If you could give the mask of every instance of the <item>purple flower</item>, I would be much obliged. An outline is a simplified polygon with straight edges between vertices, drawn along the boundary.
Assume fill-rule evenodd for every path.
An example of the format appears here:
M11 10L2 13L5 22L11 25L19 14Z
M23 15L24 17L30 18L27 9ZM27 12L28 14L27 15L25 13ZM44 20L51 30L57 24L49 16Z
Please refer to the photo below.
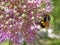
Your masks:
M12 0L10 1L10 4L6 4L9 3L8 0L5 0L5 2L4 1L2 1L0 3L1 6L0 6L0 43L1 41L9 40L16 43L20 43L24 41L26 41L26 42L33 42L35 40L36 37L36 35L37 34L36 31L38 31L37 25L36 22L39 22L37 21L38 20L40 19L41 14L43 14L43 10L44 12L51 12L52 9L52 7L51 7L51 1L50 0L23 0L23 1L22 0L18 0L18 1L17 0ZM5 5L2 5L2 3L5 3ZM45 6L43 6L43 3L45 3ZM42 6L43 6L43 7ZM44 9L44 10L43 9ZM42 11L41 11L42 10Z
M51 0L46 0L46 12L51 12L52 10L52 5Z

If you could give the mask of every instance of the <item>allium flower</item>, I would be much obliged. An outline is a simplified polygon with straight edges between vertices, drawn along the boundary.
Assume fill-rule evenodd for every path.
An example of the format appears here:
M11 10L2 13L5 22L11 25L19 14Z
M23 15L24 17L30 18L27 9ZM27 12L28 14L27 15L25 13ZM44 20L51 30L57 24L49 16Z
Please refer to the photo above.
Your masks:
M46 12L51 12L52 10L52 5L51 2L52 4L51 0L46 0Z
M36 30L38 29L36 25L38 25L36 23L38 22L41 17L41 13L42 15L44 11L46 13L51 11L51 1L49 0L0 0L0 42L6 40L7 39L13 42L17 43L21 43L23 37L23 41L29 42L33 42L35 40L36 36ZM45 4L45 5L44 6L44 4Z

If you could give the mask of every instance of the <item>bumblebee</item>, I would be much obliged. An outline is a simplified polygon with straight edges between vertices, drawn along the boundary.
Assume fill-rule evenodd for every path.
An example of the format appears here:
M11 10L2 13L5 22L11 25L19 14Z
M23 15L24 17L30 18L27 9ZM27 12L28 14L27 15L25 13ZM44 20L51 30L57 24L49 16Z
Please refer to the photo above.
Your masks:
M41 28L49 28L49 23L51 19L50 15L46 14L42 15L45 17L42 18L44 19L37 23L39 24Z

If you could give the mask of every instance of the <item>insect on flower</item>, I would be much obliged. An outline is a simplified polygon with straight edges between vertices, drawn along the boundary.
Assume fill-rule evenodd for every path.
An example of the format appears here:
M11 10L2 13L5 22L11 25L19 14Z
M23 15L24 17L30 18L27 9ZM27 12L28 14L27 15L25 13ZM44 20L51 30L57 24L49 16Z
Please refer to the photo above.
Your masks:
M50 15L48 14L44 14L43 18L44 19L37 23L42 27L40 28L49 28L49 23L51 19Z

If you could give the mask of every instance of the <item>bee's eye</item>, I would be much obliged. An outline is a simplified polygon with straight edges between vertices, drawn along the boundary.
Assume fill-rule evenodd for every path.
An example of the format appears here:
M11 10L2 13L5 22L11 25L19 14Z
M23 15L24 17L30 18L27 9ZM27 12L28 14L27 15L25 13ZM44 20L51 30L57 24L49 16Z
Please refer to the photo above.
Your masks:
M47 16L47 17L50 22L51 18L48 14Z

